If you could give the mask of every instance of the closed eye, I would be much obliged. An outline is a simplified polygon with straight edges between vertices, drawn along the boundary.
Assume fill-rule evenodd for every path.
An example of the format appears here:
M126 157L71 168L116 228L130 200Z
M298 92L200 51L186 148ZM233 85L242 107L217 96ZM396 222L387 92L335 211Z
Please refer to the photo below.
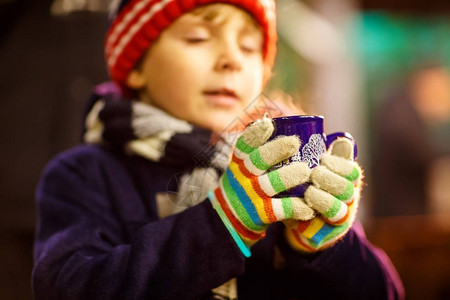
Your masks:
M196 44L208 41L209 39L209 37L189 37L185 38L185 41L190 44Z
M188 26L183 36L185 41L190 44L195 44L202 43L207 41L211 39L211 34L209 30L205 27L203 26L194 26L190 27Z
M241 47L242 51L250 54L255 52L259 50L257 47L256 47L241 45Z
M243 52L249 54L257 53L262 51L261 48L261 46L257 43L241 43L240 47Z
M262 51L262 43L260 39L253 35L246 35L241 38L240 43L240 47L243 52L249 54L251 54Z

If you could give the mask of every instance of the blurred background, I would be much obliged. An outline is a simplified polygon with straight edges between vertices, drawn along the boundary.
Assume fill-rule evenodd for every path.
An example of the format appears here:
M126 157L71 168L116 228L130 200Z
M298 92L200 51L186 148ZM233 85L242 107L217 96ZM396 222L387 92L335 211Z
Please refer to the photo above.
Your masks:
M325 115L326 132L350 131L359 144L359 160L365 171L365 186L359 217L364 224L369 239L388 253L402 278L408 299L450 299L450 26L450 3L445 0L411 1L400 0L303 0L277 0L279 46L274 78L267 87L267 92L283 89L309 113ZM34 192L44 165L56 154L77 144L80 140L82 112L93 86L107 80L103 55L103 36L107 26L106 0L0 0L0 120L3 130L1 142L0 221L0 299L31 299L30 276L32 265L32 247L35 222Z

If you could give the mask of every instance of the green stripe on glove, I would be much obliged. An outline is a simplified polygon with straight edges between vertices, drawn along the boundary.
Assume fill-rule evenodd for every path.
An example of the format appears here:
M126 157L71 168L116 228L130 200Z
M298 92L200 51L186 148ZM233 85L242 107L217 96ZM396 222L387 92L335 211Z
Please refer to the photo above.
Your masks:
M312 170L310 178L313 185L308 188L305 193L305 202L319 214L311 220L294 222L286 222L286 237L293 248L306 252L313 252L324 249L333 245L338 240L344 236L353 223L356 215L359 199L361 176L361 169L357 163L353 161L353 145L348 139L342 138L336 140L330 147L329 152L322 156L320 165Z

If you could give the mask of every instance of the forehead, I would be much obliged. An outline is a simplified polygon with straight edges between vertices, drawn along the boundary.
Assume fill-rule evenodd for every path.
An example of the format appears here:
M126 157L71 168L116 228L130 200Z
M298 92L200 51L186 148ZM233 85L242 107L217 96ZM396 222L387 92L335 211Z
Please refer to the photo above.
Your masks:
M246 26L256 28L254 29L259 29L260 27L256 20L246 11L240 8L230 4L218 3L214 4L211 4L199 7L186 14L197 17L205 21L220 24L228 23L227 22L232 19L238 18L242 20Z

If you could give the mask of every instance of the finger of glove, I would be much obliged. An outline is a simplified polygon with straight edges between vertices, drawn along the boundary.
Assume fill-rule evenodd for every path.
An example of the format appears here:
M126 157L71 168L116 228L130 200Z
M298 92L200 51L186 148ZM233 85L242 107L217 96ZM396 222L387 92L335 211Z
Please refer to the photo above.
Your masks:
M349 160L353 160L354 154L354 146L352 142L349 139L345 138L339 138L332 142L332 143L329 148L329 153L343 158Z
M258 181L261 188L268 196L272 196L289 189L300 184L304 183L308 180L311 173L311 170L306 163L302 162L296 162L286 165L280 168L258 177Z
M340 200L345 201L351 201L354 195L354 184L350 181L343 177L342 177L326 168L325 166L317 166L312 170L310 178L314 186L331 194Z
M292 219L297 220L303 221L310 220L314 218L316 214L314 210L305 203L304 200L298 197L293 197L289 199L292 203L293 210L293 214Z
M272 166L288 158L294 154L299 150L300 144L298 137L294 136L283 136L267 143L255 149L244 158L244 163L246 167L252 174L256 175L260 175L264 173L268 169Z
M349 181L356 183L360 179L361 175L361 170L359 166L356 162L334 155L332 155L325 153L321 158L321 164L327 167L331 171L343 177Z
M284 197L282 198L272 198L272 205L273 211L277 221L281 221L290 219L293 220L308 220L312 219L315 215L315 211L306 204L301 198L297 197Z
M271 119L265 117L256 121L248 127L238 139L236 144L235 153L238 157L242 159L244 154L249 154L268 140L273 133L274 127Z
M326 222L330 224L337 225L342 224L348 220L349 216L349 210L347 204L341 201L335 197L328 193L311 185L305 192L305 202L311 207L319 212L324 218Z

